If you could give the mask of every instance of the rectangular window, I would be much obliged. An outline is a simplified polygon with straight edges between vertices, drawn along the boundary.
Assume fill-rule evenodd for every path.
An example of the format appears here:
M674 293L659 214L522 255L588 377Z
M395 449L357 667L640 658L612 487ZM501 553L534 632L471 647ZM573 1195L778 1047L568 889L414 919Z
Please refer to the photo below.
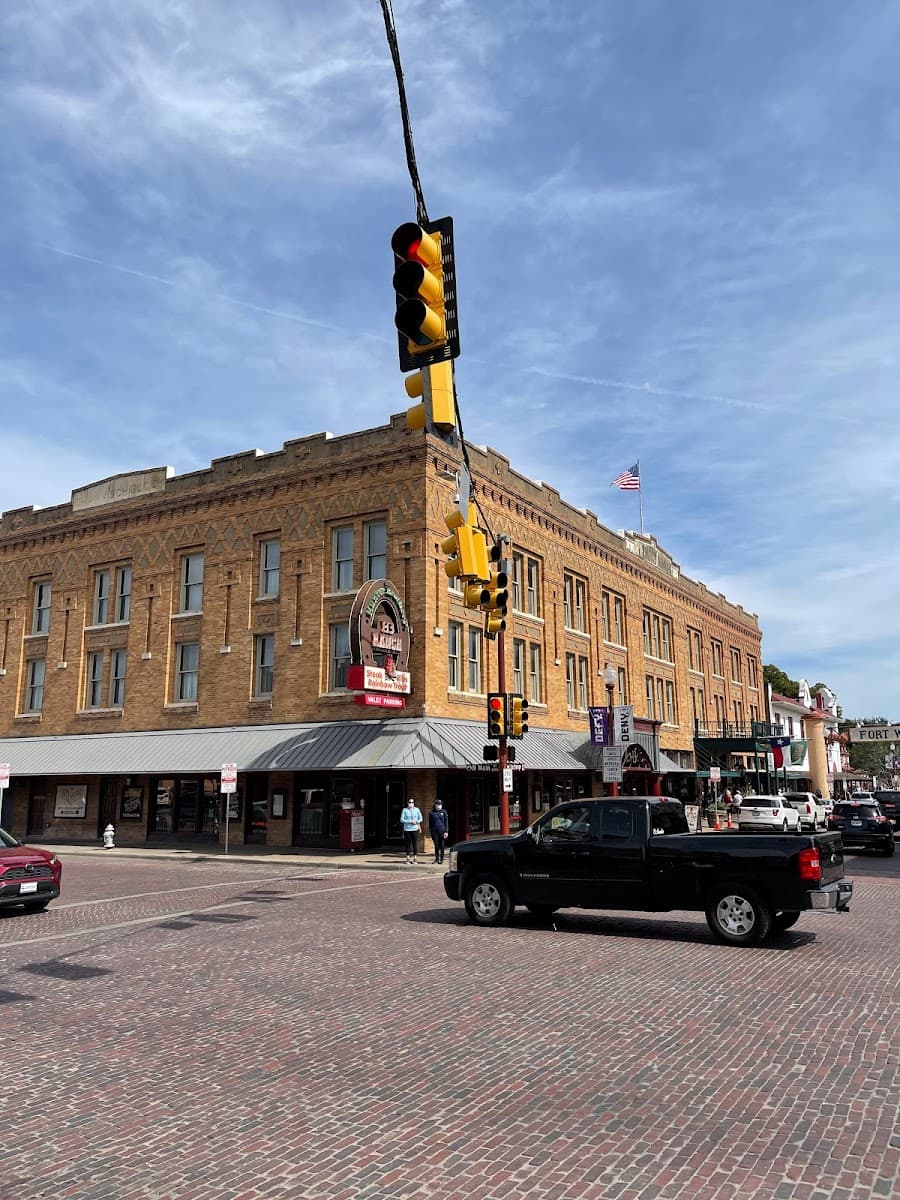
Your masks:
M481 656L482 634L481 629L471 625L468 630L468 682L467 691L475 693L481 693Z
M518 639L514 639L513 644L513 692L525 696L524 685L525 641Z
M563 593L564 623L565 627L569 628L573 627L574 611L574 581L571 575L565 574L563 582Z
M33 610L32 633L39 634L48 632L50 624L51 600L51 585L49 581L35 583L33 594ZM36 662L42 660L32 660Z
M254 636L254 697L271 697L273 692L274 672L274 634L264 634Z
M717 725L722 726L725 722L725 699L722 695L716 694L714 697L714 702Z
M331 625L330 633L330 657L329 690L333 691L347 687L347 673L350 662L349 623L345 621Z
M566 657L566 684L567 704L570 709L575 709L575 655L567 652Z
M688 628L687 633L689 668L694 671L698 672L702 672L702 644L700 631Z
M110 664L109 707L120 708L124 706L125 698L126 650L119 649L111 651Z
M748 656L747 660L748 674L748 684L751 689L758 690L758 684L757 663L754 657Z
M605 641L611 641L611 625L610 616L611 596L608 591L604 590L601 593L601 614L602 636Z
M347 591L353 588L353 576L354 531L352 526L338 528L333 531L333 573L332 586L334 591Z
M588 709L588 658L579 655L578 664L578 706L580 710L585 711Z
M656 696L657 700L656 711L658 720L665 720L664 687L664 681L658 677L655 681L656 685Z
M180 612L202 612L202 604L204 569L204 554L200 552L191 552L182 556L181 564Z
M280 586L280 538L266 538L259 543L259 565L258 596L263 597L279 596Z
M538 561L529 558L527 562L527 612L532 615L539 616L538 594L539 590L539 584Z
M197 701L198 690L199 643L193 642L177 643L176 650L176 666L175 697L176 701Z
M575 623L574 628L581 632L586 632L587 627L586 622L586 585L583 580L575 579Z
M93 624L102 624L108 622L110 573L108 569L95 571L94 578L93 613L92 618Z
M450 620L448 630L448 687L452 690L461 690L461 646L463 625L459 622Z
M44 689L46 661L42 658L28 660L26 671L26 697L25 712L40 712L42 708Z
M741 655L738 649L730 647L731 672L731 680L735 683L742 683L741 672Z
M677 725L677 719L674 682L666 680L665 685L665 710L666 714L665 719L668 724L673 725Z
M119 622L128 622L130 618L130 606L132 587L132 569L129 565L116 568L115 620Z
M524 570L524 560L522 554L514 553L512 563L512 606L515 611L522 611Z
M627 687L627 674L624 667L618 667L618 684L619 702L624 705L629 703Z
M85 703L85 708L98 708L102 706L102 690L104 663L104 651L91 652L88 657Z
M712 667L712 672L715 676L722 677L723 671L722 642L713 639L710 644Z
M613 596L613 641L618 645L626 646L624 611L624 598L617 596Z
M733 701L734 719L735 726L742 727L744 722L743 703L739 700Z
M651 656L651 618L650 613L645 610L643 614L642 630L643 638L643 646L645 656Z
M750 717L751 723L759 723L759 711L758 706L750 704Z
M645 697L646 711L648 718L655 719L656 715L655 710L655 693L653 676L645 676Z
M541 665L541 646L537 643L530 643L529 648L529 668L530 702L541 703L541 684L542 680Z
M366 580L386 578L387 568L387 537L385 521L374 521L365 525L366 566Z
M667 662L672 662L672 636L671 621L664 617L661 622L661 631L662 635L661 640L660 657Z

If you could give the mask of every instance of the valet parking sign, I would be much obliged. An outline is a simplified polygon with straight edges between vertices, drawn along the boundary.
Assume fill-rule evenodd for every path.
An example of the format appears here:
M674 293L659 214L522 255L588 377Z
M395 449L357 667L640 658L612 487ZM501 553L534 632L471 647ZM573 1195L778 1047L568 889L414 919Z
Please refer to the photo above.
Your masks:
M411 692L411 677L408 671L411 630L397 589L386 578L368 582L357 593L350 616L350 640L351 662L347 674L347 687L357 692L354 702L361 705L397 709L405 708L405 696Z

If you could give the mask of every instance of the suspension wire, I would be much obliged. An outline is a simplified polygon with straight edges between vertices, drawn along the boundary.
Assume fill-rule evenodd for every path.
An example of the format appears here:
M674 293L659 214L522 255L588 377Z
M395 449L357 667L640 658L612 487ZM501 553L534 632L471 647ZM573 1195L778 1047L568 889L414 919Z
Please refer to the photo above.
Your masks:
M420 225L428 221L428 216L422 187L418 172L406 97L402 68L392 9L390 0L380 0L385 24L387 40L394 66L396 75L407 163L416 203L417 220Z
M385 25L387 40L396 74L407 164L416 203L416 215L419 225L428 222L428 215L416 161L399 49L391 4L391 0L380 0ZM453 392L456 421L459 432L461 455L472 482L472 473L463 429L454 373ZM475 504L492 542L495 540L486 516L476 496Z

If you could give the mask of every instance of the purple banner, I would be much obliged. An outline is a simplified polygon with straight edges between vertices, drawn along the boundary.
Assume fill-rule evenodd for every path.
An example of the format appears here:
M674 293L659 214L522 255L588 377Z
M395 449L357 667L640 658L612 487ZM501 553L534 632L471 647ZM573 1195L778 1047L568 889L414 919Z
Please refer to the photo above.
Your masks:
M599 707L590 707L588 710L590 723L591 743L597 745L610 745L609 713L607 708Z

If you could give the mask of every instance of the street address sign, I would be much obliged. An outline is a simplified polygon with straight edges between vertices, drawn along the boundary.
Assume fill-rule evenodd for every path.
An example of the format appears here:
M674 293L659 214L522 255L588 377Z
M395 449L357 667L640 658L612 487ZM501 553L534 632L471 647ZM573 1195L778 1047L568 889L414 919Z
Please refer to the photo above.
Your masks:
M865 742L882 741L887 742L900 741L900 725L867 726L850 726L849 733L851 742Z

